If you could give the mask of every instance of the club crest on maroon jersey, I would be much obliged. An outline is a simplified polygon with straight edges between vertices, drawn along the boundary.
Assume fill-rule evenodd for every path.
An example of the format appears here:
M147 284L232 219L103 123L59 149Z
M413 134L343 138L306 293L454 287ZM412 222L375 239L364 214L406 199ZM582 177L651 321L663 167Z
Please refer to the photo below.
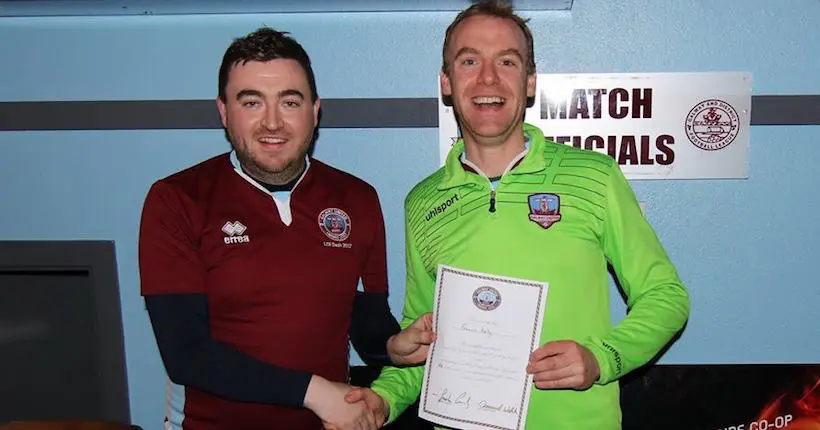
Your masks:
M340 209L336 208L327 208L320 212L318 219L319 229L329 238L334 241L340 242L345 240L349 237L351 230L351 221L347 213Z
M541 193L539 194L533 194L528 197L528 203L530 211L529 219L538 224L545 229L547 229L557 222L561 220L560 209L560 200L557 194Z

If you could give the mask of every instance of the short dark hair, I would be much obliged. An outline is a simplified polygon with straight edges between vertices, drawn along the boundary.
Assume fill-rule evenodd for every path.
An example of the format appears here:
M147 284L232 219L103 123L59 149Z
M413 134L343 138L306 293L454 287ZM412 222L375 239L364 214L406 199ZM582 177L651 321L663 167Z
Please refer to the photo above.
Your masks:
M226 101L225 91L230 71L233 66L251 61L265 62L277 59L289 59L297 61L303 69L306 75L311 92L311 101L316 102L318 98L314 74L309 56L300 44L286 32L282 32L266 27L262 27L243 37L235 39L225 52L219 71L218 83L219 87L218 92L220 100Z
M460 12L448 27L445 34L445 38L442 50L442 72L448 73L449 67L446 56L448 47L450 43L452 34L458 25L468 18L475 16L488 16L511 20L521 29L525 37L527 50L526 69L528 76L536 73L534 54L534 46L532 33L527 24L530 19L525 19L519 16L515 13L511 4L507 2L498 0L484 0L474 4L468 8Z

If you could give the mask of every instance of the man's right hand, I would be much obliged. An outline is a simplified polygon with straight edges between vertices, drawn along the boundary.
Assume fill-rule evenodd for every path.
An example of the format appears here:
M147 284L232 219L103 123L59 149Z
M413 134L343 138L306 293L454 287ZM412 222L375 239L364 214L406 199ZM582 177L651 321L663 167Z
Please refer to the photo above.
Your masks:
M389 416L389 407L386 401L380 396L369 388L364 388L356 387L345 396L345 402L352 403L364 402L369 410L371 411L376 423L377 427L382 427L388 418Z
M432 313L427 313L422 315L409 326L400 332L390 337L387 343L387 351L393 363L397 365L411 365L423 363L426 361L430 344L435 341L435 334L433 331L433 322Z
M342 383L329 381L315 374L311 379L304 400L304 406L314 412L323 422L326 428L332 428L340 430L374 430L378 428L377 421L366 402L362 401L347 402L345 397L353 387Z

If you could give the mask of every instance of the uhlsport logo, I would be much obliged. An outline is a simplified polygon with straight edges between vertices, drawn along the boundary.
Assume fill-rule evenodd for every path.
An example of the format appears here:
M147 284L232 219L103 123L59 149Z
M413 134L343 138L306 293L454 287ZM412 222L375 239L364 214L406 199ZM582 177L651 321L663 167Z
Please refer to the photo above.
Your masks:
M349 237L351 230L351 221L348 215L343 210L336 208L329 208L322 210L318 217L318 223L321 230L327 237L334 241L340 242L345 240Z
M538 224L545 229L547 229L557 222L561 220L560 209L560 200L557 194L541 193L528 196L528 203L530 211L529 219Z
M453 196L432 207L426 216L425 220L429 221L438 215L443 213L451 206L456 203L459 199L458 194L453 194Z
M222 226L221 231L225 234L224 241L225 244L248 243L250 240L249 236L244 234L247 229L247 227L238 221L232 222L228 221Z
M491 311L499 307L501 303L501 296L498 290L489 286L483 286L476 289L473 294L472 297L473 302L476 307L482 310Z
M728 146L737 136L739 132L739 121L737 111L729 104L721 100L711 99L700 102L692 108L687 116L685 126L687 136L693 145L703 150L710 151L720 150Z

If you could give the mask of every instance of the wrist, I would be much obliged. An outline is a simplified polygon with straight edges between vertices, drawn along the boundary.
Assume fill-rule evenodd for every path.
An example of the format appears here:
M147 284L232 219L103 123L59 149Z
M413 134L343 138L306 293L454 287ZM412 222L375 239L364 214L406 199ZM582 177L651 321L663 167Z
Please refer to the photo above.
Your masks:
M329 383L325 378L314 374L311 378L303 400L303 406L309 409L314 410L322 397L321 393L325 391Z
M395 342L396 334L392 334L388 339L386 343L386 350L391 360L395 363L395 355L393 351L394 346Z

